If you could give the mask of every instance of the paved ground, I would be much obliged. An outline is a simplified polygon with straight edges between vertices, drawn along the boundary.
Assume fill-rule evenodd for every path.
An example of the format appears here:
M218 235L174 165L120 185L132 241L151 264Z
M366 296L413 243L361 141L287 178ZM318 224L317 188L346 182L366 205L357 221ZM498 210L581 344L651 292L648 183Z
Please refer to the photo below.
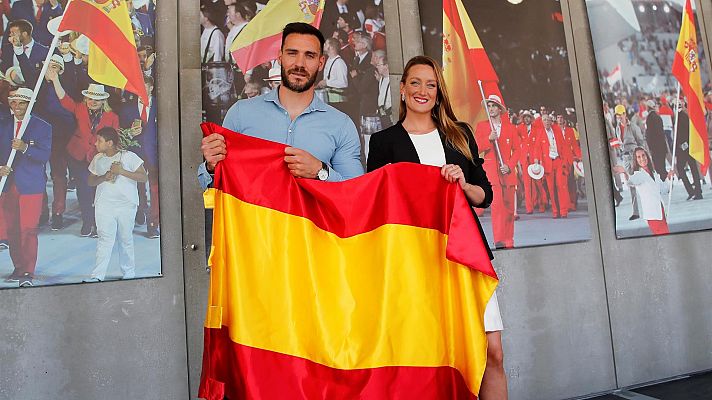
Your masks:
M94 266L94 262L97 239L81 237L79 233L81 226L80 216L75 192L67 192L67 211L64 215L65 228L59 231L51 231L48 225L41 226L39 237L39 251L34 286L77 283L88 277ZM160 251L160 239L149 239L145 237L146 225L135 227L134 238L137 278L154 277L161 275ZM18 283L8 283L3 280L12 272L13 268L8 249L0 252L0 288L17 287ZM115 247L106 279L121 279L122 274L118 264L118 253ZM51 194L51 182L47 192Z

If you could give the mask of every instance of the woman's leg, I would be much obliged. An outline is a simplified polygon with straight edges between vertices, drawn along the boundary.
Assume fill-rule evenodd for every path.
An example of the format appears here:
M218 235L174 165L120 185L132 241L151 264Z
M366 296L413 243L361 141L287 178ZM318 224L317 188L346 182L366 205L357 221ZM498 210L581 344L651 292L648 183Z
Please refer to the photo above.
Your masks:
M505 400L508 398L506 377L503 365L503 355L501 339L501 331L486 332L488 345L487 352L487 360L486 367L479 394L479 399L486 400Z

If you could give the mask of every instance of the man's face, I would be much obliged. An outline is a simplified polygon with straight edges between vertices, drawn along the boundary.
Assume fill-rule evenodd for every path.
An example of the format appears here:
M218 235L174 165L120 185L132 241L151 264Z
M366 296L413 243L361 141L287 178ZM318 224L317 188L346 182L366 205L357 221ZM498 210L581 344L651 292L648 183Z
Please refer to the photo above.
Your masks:
M550 129L552 126L553 122L553 118L547 114L543 114L542 117L542 121L546 129Z
M340 16L337 20L337 25L336 25L338 29L344 29L348 26L344 18Z
M9 100L9 105L13 113L18 120L24 118L29 102L25 101L17 100ZM14 92L10 92L10 97L16 93Z
M147 51L146 50L142 50L137 53L139 58L140 64L143 70L144 69L145 69L146 62L148 57Z
M154 87L153 85L149 83L145 83L145 87L147 95L150 97L152 96L152 93L154 89Z
M8 34L8 41L14 45L14 39L17 39L21 44L25 44L29 42L30 40L30 35L26 32L22 32L19 27L11 27Z
M491 102L488 102L487 105L488 112L491 118L492 117L498 117L500 116L502 111L500 107L495 103Z
M527 125L531 125L532 121L532 117L528 115L525 115L523 118L524 123Z
M354 39L354 50L358 52L366 51L367 49L366 40L363 38L359 36Z
M244 90L247 98L252 98L258 96L259 96L260 92L259 87L255 86L257 85L247 84L249 85L246 85Z
M48 69L55 72L59 75L62 71L61 67L56 63L54 62L50 62Z
M562 115L558 115L557 118L557 124L562 127L566 126L565 125L565 121L563 116Z
M616 121L620 124L624 124L627 122L627 118L625 114L616 114Z
M322 70L325 62L324 57L321 51L319 39L312 34L289 34L285 39L283 47L280 53L279 59L281 67L281 76L283 85L288 89L300 93L311 89L316 81L318 72Z

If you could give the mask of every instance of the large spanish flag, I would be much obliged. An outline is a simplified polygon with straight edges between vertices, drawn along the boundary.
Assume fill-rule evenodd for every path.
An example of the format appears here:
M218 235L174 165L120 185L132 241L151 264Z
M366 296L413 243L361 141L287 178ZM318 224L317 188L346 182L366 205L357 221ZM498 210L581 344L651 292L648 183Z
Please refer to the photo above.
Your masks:
M478 85L478 80L482 80L485 97L494 94L503 99L497 84L498 78L475 29L461 0L443 0L443 49L442 53L443 75L454 111L459 120L467 122L473 125L487 118L486 111L483 107L482 99Z
M283 28L289 23L296 22L302 22L310 24L318 28L321 21L325 0L270 0L266 6L245 26L231 46L230 50L236 63L242 71L247 71L263 63L276 59L279 53Z
M131 22L127 5L125 0L71 0L68 4L59 27L59 31L70 30L84 34L90 39L88 70L89 76L97 82L110 86L124 89L139 96L145 104L149 102L144 83L143 74L139 60Z
M199 396L210 400L227 398L294 399L440 399L449 398L472 399L478 393L486 362L486 340L483 321L484 309L498 282L475 220L461 188L442 179L438 168L406 163L393 164L372 173L341 183L292 178L284 164L284 145L238 134L212 124L203 126L203 132L224 134L229 155L216 168L211 280L204 334L204 358Z
M710 164L710 157L708 137L705 116L704 98L702 94L700 50L697 44L697 34L691 0L687 0L685 6L680 34L673 64L672 73L680 83L683 92L687 99L690 122L689 127L689 154L700 163L703 175L705 174Z

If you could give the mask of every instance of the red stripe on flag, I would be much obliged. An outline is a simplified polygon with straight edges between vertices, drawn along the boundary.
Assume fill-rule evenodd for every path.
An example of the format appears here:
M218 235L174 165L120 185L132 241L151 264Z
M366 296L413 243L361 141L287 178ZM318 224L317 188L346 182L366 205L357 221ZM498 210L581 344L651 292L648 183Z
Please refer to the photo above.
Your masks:
M226 398L233 399L279 399L294 398L317 399L434 399L462 399L473 400L477 398L469 390L460 372L450 367L389 366L369 369L343 370L329 367L301 358L237 344L230 339L228 329L224 327L220 329L204 329L204 349L202 374L198 396L209 400Z
M236 62L242 71L247 71L263 63L277 58L281 45L281 40L282 34L281 33L263 38L256 41L247 46L238 49L232 52L232 54Z
M84 1L75 0L70 3L70 7L65 12L59 30L72 30L83 34L89 38L95 45L101 49L127 80L124 89L138 95L147 104L148 100L136 47L127 40L125 35L109 17L93 6Z
M471 62L468 62L468 68L471 75L484 82L489 81L498 82L498 77L483 47L473 48L468 47L467 50ZM454 0L445 0L443 3L443 10L449 20L451 25L459 37L462 44L466 44L467 42L461 18ZM479 91L475 82L476 93ZM485 92L486 95L493 94ZM470 18L466 14L465 18ZM501 94L497 93L501 97Z
M437 230L448 235L446 254L448 259L470 267L497 279L491 264L485 243L463 192L457 184L449 184L441 177L439 168L410 163L396 163L342 183L321 182L313 179L296 179L289 173L283 158L285 145L236 133L215 124L205 123L201 125L205 136L216 132L224 136L230 158L218 164L215 172L214 187L245 202L308 219L321 229L343 238L365 233L387 224L399 224ZM230 168L230 174L223 174L224 168ZM412 209L417 203L417 210Z

